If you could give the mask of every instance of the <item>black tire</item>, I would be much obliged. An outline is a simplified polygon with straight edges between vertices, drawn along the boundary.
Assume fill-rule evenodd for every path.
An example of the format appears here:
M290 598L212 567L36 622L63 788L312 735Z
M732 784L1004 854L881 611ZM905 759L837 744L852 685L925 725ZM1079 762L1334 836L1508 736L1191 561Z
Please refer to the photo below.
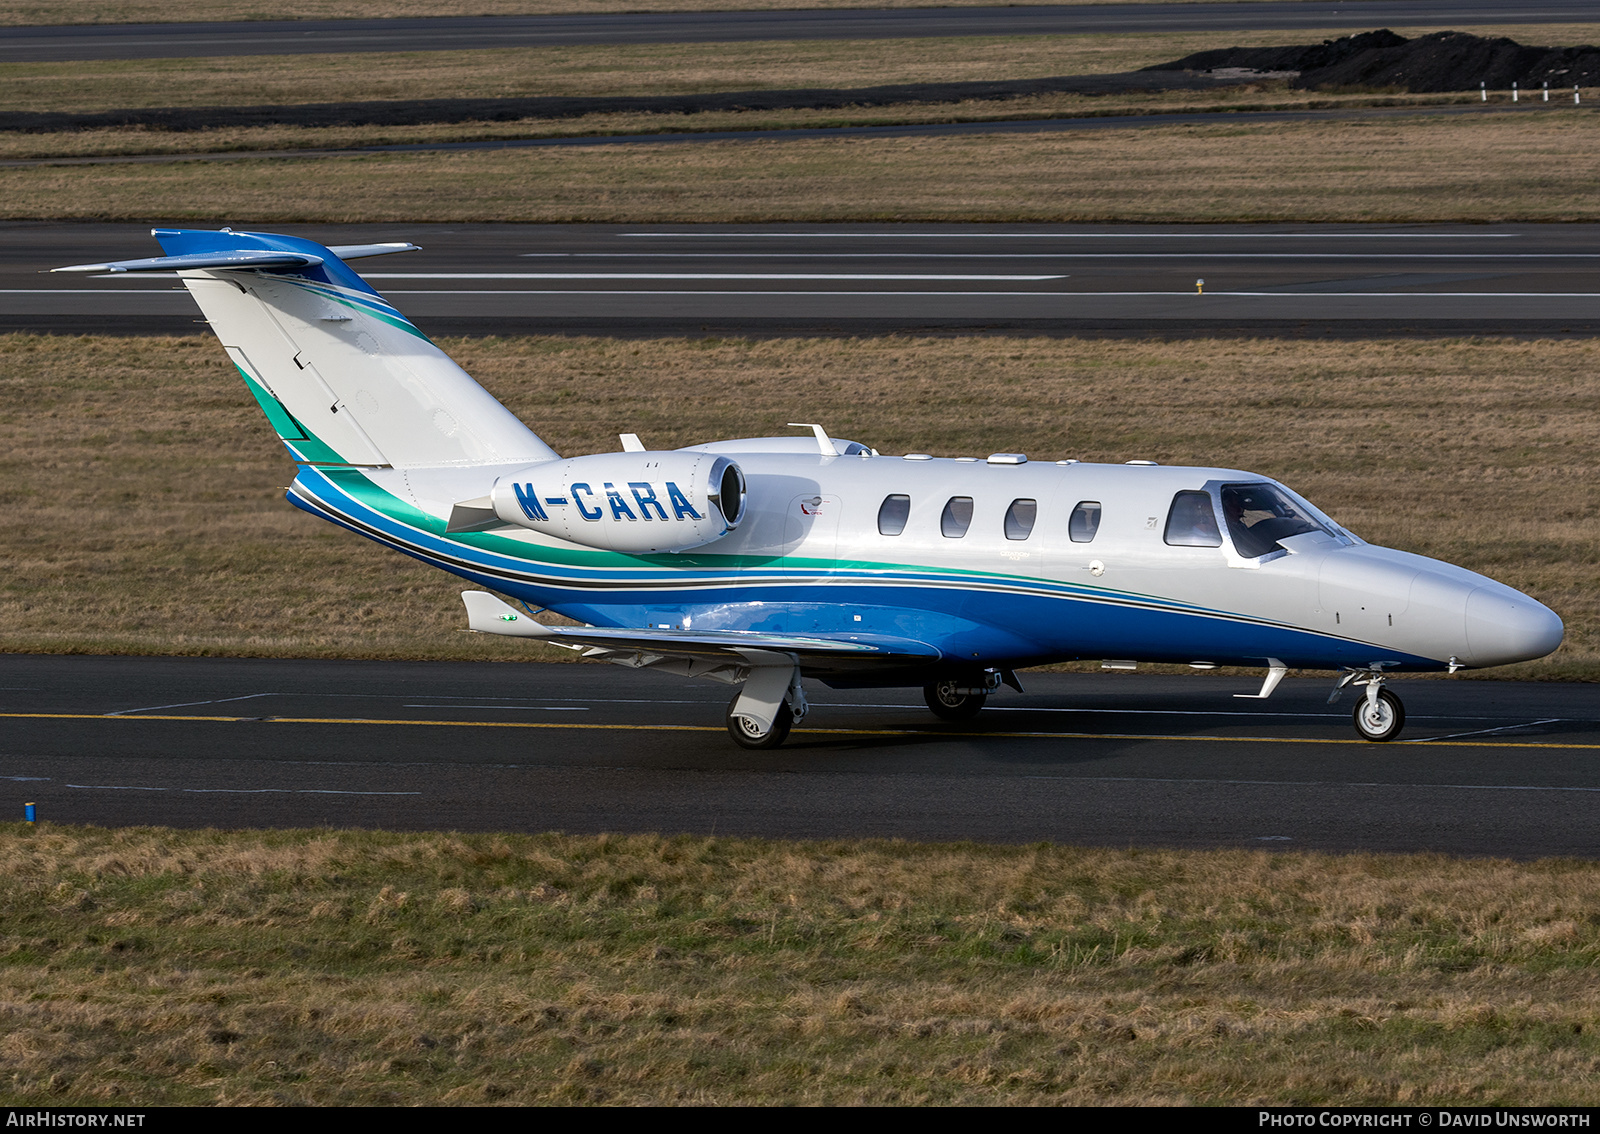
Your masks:
M1405 724L1405 710L1399 697L1387 689L1381 689L1378 694L1376 706L1370 706L1364 691L1353 712L1353 722L1358 733L1364 739L1371 742L1386 742L1399 735Z
M952 678L924 686L924 696L927 706L936 716L948 721L962 721L971 719L985 706L987 694L970 694L953 692L961 684Z
M748 718L734 714L740 696L736 693L729 704L725 719L729 735L742 748L758 750L775 749L785 742L793 725L793 714L787 701L780 704L771 729L763 734L755 732Z

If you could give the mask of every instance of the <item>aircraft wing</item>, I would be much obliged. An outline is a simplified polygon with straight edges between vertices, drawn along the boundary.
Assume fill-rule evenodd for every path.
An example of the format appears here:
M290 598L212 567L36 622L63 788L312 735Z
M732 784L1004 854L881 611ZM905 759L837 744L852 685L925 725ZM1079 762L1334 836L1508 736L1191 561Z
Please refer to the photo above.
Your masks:
M546 626L487 592L463 591L471 631L523 637L585 651L585 655L635 666L657 665L672 660L742 667L797 663L808 671L838 671L917 666L935 662L943 656L938 648L915 640L879 635L786 634L751 631ZM696 669L695 676L711 676Z

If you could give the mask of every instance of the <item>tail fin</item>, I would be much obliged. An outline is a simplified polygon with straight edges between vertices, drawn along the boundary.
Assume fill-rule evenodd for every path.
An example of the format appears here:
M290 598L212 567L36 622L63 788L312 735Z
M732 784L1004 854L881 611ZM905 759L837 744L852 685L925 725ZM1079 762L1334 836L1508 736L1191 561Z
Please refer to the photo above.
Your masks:
M313 464L419 467L537 462L558 456L327 248L307 240L275 234L153 229L168 256L72 269L114 271L177 270L276 431L298 461ZM340 248L353 258L403 249L397 245Z

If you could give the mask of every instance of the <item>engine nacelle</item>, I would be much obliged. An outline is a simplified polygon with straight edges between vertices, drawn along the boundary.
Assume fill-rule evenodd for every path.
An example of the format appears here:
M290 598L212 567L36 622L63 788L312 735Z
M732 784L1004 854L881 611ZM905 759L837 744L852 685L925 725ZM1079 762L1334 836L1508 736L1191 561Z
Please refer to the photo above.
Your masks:
M489 496L496 516L506 522L586 546L628 553L680 551L712 543L735 528L745 513L745 479L739 467L727 456L687 451L663 451L599 454L537 464L497 480Z

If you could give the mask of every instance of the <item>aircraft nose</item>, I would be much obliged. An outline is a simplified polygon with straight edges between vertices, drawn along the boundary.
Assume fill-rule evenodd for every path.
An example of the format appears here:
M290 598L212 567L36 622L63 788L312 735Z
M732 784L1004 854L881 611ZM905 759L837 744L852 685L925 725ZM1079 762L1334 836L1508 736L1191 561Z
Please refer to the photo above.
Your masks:
M1553 611L1534 600L1505 586L1482 586L1469 595L1466 606L1466 635L1472 663L1477 666L1493 666L1543 657L1554 651L1565 636L1563 622Z

